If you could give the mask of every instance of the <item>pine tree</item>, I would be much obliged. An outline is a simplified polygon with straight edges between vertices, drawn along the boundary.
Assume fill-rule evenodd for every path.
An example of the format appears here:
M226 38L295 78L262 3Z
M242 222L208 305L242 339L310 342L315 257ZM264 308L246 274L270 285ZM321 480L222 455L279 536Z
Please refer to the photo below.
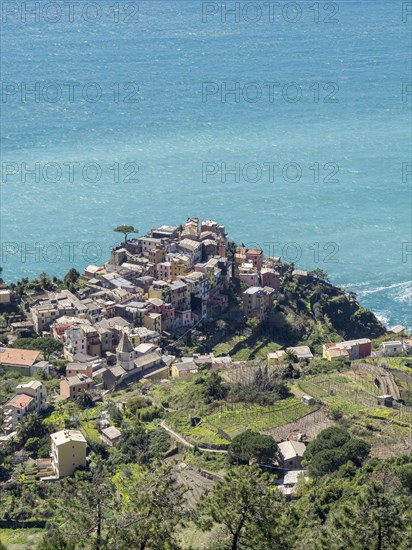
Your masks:
M200 525L206 530L216 523L224 527L225 537L223 547L232 550L254 549L265 550L272 550L278 548L288 548L288 535L286 527L286 507L283 496L276 490L268 486L268 476L262 473L257 465L232 468L226 475L224 481L219 481L214 487L211 495L202 497L199 503Z
M187 514L184 510L185 499L184 494L186 490L184 487L177 485L170 466L164 465L130 478L123 478L121 485L124 489L125 498L122 504L121 511L116 523L116 550L128 550L132 548L138 550L166 548L170 550L178 549L179 545L176 537L177 527L183 524Z
M324 528L320 542L320 547L329 550L339 550L346 547L349 540L351 549L356 550L362 550L367 548L373 550L386 550L410 548L412 533L410 506L409 498L401 493L401 487L399 481L393 474L382 471L359 489L356 498L348 499L332 511L329 519Z

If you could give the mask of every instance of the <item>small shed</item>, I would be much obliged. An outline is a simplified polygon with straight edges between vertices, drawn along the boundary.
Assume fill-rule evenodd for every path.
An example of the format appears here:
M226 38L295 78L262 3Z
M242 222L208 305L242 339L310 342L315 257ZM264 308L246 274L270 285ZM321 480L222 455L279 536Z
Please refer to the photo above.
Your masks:
M313 405L316 403L316 399L314 397L307 395L303 395L301 399L301 402L307 405Z
M382 396L377 396L377 402L379 406L392 407L393 407L393 403L394 399L392 395L380 395Z
M297 469L301 468L301 464L302 460L306 447L303 442L291 441L284 441L278 444L279 454L279 464L281 468L293 469Z
M111 427L104 428L101 433L101 438L106 444L110 446L114 446L120 440L122 435L120 431L115 427L113 426L109 426Z

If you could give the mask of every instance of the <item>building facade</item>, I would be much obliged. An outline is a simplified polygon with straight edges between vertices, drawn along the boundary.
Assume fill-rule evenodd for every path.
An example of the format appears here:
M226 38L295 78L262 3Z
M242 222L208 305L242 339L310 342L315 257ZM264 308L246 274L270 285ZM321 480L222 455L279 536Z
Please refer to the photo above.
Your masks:
M86 440L81 432L77 430L62 430L51 435L51 454L52 464L55 475L59 478L72 475L77 467L86 467L87 463L86 458Z

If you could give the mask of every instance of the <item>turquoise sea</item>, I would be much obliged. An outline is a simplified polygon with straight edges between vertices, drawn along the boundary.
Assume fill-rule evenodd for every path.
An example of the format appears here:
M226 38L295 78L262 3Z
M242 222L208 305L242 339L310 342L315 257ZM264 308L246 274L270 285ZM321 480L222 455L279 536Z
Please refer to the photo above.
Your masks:
M255 245L306 268L320 267L328 272L332 281L356 291L362 304L373 309L389 326L401 323L412 326L411 275L412 266L411 205L411 47L412 11L410 3L396 0L370 0L327 2L205 2L187 0L39 2L1 2L2 18L1 57L2 100L1 261L6 281L45 272L61 276L72 266L104 261L117 238L111 229L124 222L136 225L142 233L160 223L180 224L188 215L219 220L236 241Z

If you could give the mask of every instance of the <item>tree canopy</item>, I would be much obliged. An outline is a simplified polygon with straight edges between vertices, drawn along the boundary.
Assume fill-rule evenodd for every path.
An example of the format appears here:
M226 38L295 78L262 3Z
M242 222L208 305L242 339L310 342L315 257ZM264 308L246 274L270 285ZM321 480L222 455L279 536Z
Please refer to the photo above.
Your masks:
M271 436L260 434L251 430L247 430L233 438L228 448L228 458L231 463L238 464L248 464L252 461L255 461L259 464L267 464L273 461L277 452L277 444Z
M350 438L350 434L345 430L336 426L333 426L321 432L316 439L309 443L304 454L304 458L308 465L308 471L311 476L318 477L335 471L341 466L349 461L357 466L361 466L363 462L369 455L371 447L369 443L359 438Z
M135 233L139 233L138 229L131 225L121 225L112 230L115 232L121 233L125 236L124 242L127 242L127 238L129 234Z
M286 519L284 498L279 491L270 489L267 475L262 473L257 465L231 468L222 481L218 481L212 491L211 495L203 496L199 502L200 522L204 529L208 529L215 523L224 526L222 548L237 550L245 548L258 548L262 550L272 550L276 548L287 548L288 533L286 527Z
M63 343L60 341L50 337L41 337L37 338L19 338L15 339L11 346L12 348L22 349L37 350L42 352L45 360L48 360L53 353L60 352L63 350Z

